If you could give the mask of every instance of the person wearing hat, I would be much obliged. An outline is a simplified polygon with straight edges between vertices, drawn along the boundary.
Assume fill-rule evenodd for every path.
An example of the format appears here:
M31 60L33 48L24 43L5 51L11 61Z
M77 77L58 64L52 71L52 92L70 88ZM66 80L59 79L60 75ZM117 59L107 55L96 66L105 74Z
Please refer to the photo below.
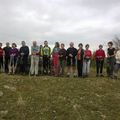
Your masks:
M13 74L14 75L16 70L18 57L18 49L15 47L17 47L16 43L12 43L12 46L9 52L10 58L9 70L9 74Z
M105 51L103 50L103 46L101 45L99 45L99 48L95 53L96 67L96 77L100 77L99 76L103 77L104 76L103 73L103 68L105 56Z
M91 49L90 51L89 48L89 44L88 44L84 47L86 48L84 52L84 56L83 67L83 77L88 77L90 70L90 66L92 55Z
M118 49L115 55L116 63L114 67L114 78L117 79L118 77L118 72L120 68L120 47L118 47Z
M72 42L71 41L70 46L67 50L66 54L67 60L67 77L70 77L71 73L73 73L75 78L76 76L76 60L77 50L74 46L74 43Z
M78 73L78 77L83 77L83 67L84 53L83 44L81 42L78 46L79 48L77 54L77 67Z

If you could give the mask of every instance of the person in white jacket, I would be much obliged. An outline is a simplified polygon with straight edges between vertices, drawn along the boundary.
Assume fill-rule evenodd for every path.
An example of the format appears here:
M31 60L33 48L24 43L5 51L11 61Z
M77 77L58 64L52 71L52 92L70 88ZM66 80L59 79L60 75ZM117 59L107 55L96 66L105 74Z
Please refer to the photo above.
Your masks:
M116 62L114 69L114 78L117 79L118 77L118 72L120 68L120 46L117 51L115 56Z

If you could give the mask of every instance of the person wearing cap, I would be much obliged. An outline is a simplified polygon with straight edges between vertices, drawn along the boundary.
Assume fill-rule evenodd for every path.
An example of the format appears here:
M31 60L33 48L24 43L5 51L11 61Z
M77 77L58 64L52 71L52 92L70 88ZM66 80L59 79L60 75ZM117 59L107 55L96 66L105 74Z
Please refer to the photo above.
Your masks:
M97 49L95 53L96 67L96 77L100 77L99 76L103 77L104 76L103 73L103 68L105 56L105 51L103 50L103 46L101 45L99 45L99 49L98 50Z
M83 77L88 77L88 76L90 72L90 66L92 55L91 49L90 51L89 48L89 44L88 44L84 47L86 48L84 52L84 56L83 67Z
M115 56L116 50L113 46L113 42L109 41L111 42L108 42L108 46L109 48L107 50L107 72L108 78L109 76L112 80L113 78L113 74L115 62Z
M33 75L38 76L38 72L39 60L39 56L40 52L39 54L40 50L40 47L38 46L36 41L33 41L33 46L31 46L31 62L30 73L33 77Z
M81 42L78 46L79 48L77 54L77 67L78 73L78 77L83 77L83 67L84 53L83 44Z
M20 56L20 73L24 75L27 74L28 64L29 51L29 47L27 46L26 45L25 41L23 41L21 42L22 46L23 47L21 47L19 52Z
M0 43L0 70L3 71L3 52L2 43Z
M69 78L71 74L73 74L75 78L76 76L76 60L77 50L74 46L74 43L72 42L71 41L70 46L67 50L66 54L67 60L67 75Z
M120 48L119 46L115 55L116 63L114 67L114 78L117 79L118 79L118 72L120 68Z
M18 49L15 47L17 47L16 43L12 43L12 46L9 52L10 58L9 70L9 74L13 74L14 75L16 71L17 66L18 54Z
M9 66L10 60L10 56L9 52L11 48L9 42L7 42L5 47L3 48L4 52L5 62L4 60L5 64L5 72L8 73L9 71Z

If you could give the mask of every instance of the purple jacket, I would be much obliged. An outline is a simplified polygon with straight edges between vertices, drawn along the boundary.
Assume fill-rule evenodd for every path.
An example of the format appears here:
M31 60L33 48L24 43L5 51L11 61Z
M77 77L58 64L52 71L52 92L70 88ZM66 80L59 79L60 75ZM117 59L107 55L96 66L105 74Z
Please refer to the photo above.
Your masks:
M10 57L11 56L18 57L18 53L19 55L18 50L17 48L11 48L9 52Z

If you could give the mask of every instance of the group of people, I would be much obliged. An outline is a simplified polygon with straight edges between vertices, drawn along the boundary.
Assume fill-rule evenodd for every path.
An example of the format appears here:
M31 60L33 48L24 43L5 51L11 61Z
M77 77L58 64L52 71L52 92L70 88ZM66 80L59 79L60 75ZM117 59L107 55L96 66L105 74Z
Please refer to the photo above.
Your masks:
M72 76L77 77L88 77L90 72L91 60L95 59L96 63L96 77L104 77L103 70L104 62L106 58L107 62L107 73L108 77L117 79L120 66L120 50L119 48L115 49L113 46L113 42L108 42L108 46L107 53L106 55L102 45L99 45L99 48L93 54L92 52L89 48L89 44L85 44L85 48L84 50L82 42L78 45L78 49L75 48L73 42L70 43L70 47L67 49L65 49L65 45L63 43L59 44L59 42L56 42L54 47L52 50L48 44L48 41L44 41L44 46L41 45L39 46L36 41L33 41L33 45L31 47L31 55L29 49L29 48L24 41L21 42L22 45L20 49L17 49L16 43L12 43L12 47L7 41L5 48L2 48L2 43L0 43L0 64L1 72L3 69L3 72L10 74L14 74L16 73L18 68L19 68L19 73L24 75L29 73L32 77L34 75L38 77L39 73L47 75L52 74L50 75L58 76L62 76L66 75L68 77Z

